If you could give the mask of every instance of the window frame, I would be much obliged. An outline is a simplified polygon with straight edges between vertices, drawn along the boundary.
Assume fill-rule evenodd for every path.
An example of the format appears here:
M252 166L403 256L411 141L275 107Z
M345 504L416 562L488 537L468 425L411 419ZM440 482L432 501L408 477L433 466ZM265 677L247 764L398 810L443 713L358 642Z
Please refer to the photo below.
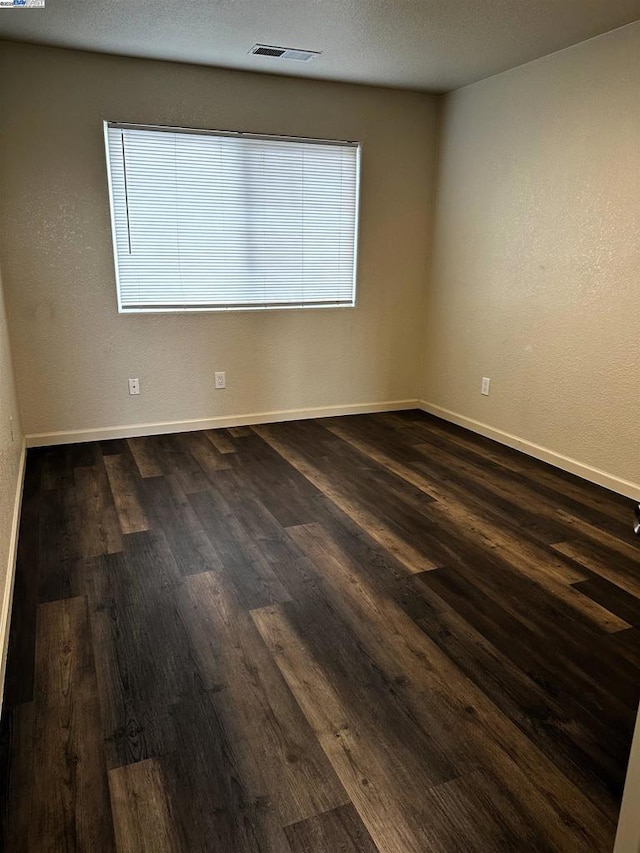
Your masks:
M245 312L250 311L311 310L352 309L358 306L358 270L360 235L360 194L362 143L358 141L257 133L250 132L124 122L105 119L103 123L111 231L118 314L172 314ZM352 147L356 150L355 173L354 238L353 254L352 301L339 304L271 303L222 306L203 305L199 306L190 305L183 307L157 305L148 307L123 308L122 300L115 211L110 154L109 132L111 128L238 138L295 143L313 143L329 146Z

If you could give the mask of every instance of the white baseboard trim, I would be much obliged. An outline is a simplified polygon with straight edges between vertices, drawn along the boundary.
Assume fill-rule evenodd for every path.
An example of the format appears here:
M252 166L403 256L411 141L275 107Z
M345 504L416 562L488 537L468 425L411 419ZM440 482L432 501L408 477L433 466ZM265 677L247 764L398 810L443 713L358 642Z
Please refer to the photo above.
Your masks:
M102 428L95 428L34 434L26 435L26 447L33 447L142 436L269 423L295 420L413 409L418 408L418 399L410 399L368 403L299 409L273 411L177 421L126 425Z
M636 500L640 500L640 485L616 476L549 449L476 420L451 411L421 399L417 406L423 411L458 425L520 451L610 490Z
M19 465L13 514L10 534L8 563L0 614L0 712L3 706L5 681L10 624L17 556L17 550L24 479L26 464L26 442L23 440Z

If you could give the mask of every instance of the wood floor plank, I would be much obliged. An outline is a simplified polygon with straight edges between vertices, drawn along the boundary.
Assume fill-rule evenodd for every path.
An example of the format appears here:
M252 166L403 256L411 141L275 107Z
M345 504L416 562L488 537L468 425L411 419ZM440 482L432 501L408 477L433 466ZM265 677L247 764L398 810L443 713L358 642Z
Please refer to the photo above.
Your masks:
M176 822L171 803L168 799L164 778L158 760L150 759L134 764L113 769L108 773L117 853L179 853L181 846L175 826Z
M603 729L610 732L606 740L610 751L624 728L621 723L630 724L627 710L638 702L638 678L633 667L611 655L607 642L618 634L595 638L586 631L578 632L565 612L550 608L546 634L527 616L528 602L521 586L500 588L503 576L489 567L486 580L476 575L471 577L456 566L456 571L433 572L422 576L417 581L432 589L497 648L509 660L533 678L544 690L571 700L574 712L582 715L596 738L603 742ZM626 743L626 736L623 732L622 741Z
M247 426L241 426L239 427L230 427L228 430L229 434L236 438L243 439L251 437L251 428Z
M592 484L562 470L548 466L529 456L484 437L424 413L416 413L400 423L405 427L405 444L413 434L417 442L424 441L431 442L438 441L452 452L461 452L467 458L481 459L489 471L507 471L516 482L527 482L559 504L571 503L578 518L589 508L595 511L601 522L608 518L620 522L628 501L622 496ZM384 419L392 419L394 415L383 415Z
M37 630L34 753L33 764L35 771L29 830L29 850L56 853L65 849L108 851L113 850L113 832L108 797L107 777L102 746L100 715L86 600L82 597L39 605Z
M618 585L601 576L597 576L589 580L576 584L581 593L588 596L599 603L609 611L616 614L628 624L638 628L640 624L640 599L634 596Z
M140 502L133 462L129 454L113 454L103 457L121 528L123 534L129 534L148 530L150 525Z
M625 535L621 536L608 532L603 525L594 520L587 520L568 511L560 505L557 510L557 514L571 530L568 540L583 539L592 544L609 549L634 561L637 551L637 540L632 531L631 526L624 526ZM624 519L632 519L633 503L624 515Z
M619 777L606 718L596 733L592 733L595 721L602 716L602 699L598 697L593 716L575 719L575 704L567 690L560 702L552 688L550 669L535 681L535 662L530 649L539 649L540 641L532 636L522 671L503 651L496 648L424 584L417 581L439 576L440 571L412 577L392 577L391 583L376 572L366 554L346 547L350 540L336 537L336 527L332 527L330 537L319 535L314 526L289 529L299 544L302 552L314 559L338 597L337 606L341 605L351 591L356 592L361 601L371 600L374 608L380 610L380 597L388 595L414 619L420 626L492 699L566 774L599 803L607 802L614 815L619 795ZM517 622L511 622L507 628L505 640L507 647L516 645ZM364 632L369 621L375 636L385 633L376 623L377 613L364 622ZM589 692L582 681L577 688L581 694ZM348 569L350 564L359 566L355 572ZM445 744L447 735L438 735Z
M559 542L552 546L554 550L568 557L583 566L595 575L604 578L636 598L640 598L640 578L638 574L638 556L636 559L616 553L588 542L572 541L574 542Z
M190 495L206 490L209 486L209 481L199 465L187 450L183 441L183 434L164 435L157 437L155 444L162 468L168 480L172 483L178 496Z
M585 495L582 501L576 499L570 487L557 475L555 483L561 487L560 493L544 478L537 479L517 464L509 467L495 463L493 455L481 455L451 442L447 436L437 437L430 433L428 441L414 445L414 450L419 452L437 470L439 466L452 473L454 479L473 486L473 492L479 496L488 490L492 495L486 504L494 510L511 507L514 519L520 519L524 530L547 542L566 538L567 522L558 516L556 510L560 502L573 518L597 521L604 529L622 536L626 531L624 520L619 505L614 508L603 502L605 509L597 509ZM528 509L534 503L537 512L532 516ZM564 494L561 488L566 488L568 493Z
M211 442L218 452L223 454L234 453L236 452L236 447L228 437L223 429L210 429L203 432L207 439Z
M79 548L79 540L75 533L76 493L72 486L64 490L49 489L42 492L39 522L39 550L37 559L38 573L38 601L53 601L78 595L81 591L73 588L72 569L80 555Z
M122 534L104 463L101 456L93 467L79 467L75 469L74 477L76 486L76 515L74 528L78 541L78 551L82 558L90 558L109 553L117 553L122 551Z
M515 531L518 541L531 538L549 542L556 541L565 530L560 523L554 509L545 514L542 525L538 512L534 516L530 511L530 495L520 495L518 485L509 480L506 485L494 474L489 478L486 471L476 470L451 454L441 454L442 458L434 464L433 453L428 456L429 464L426 472L420 464L425 459L419 452L422 445L408 446L387 428L369 420L363 424L361 419L352 424L351 419L334 419L328 422L327 428L363 453L389 468L399 477L419 489L433 500L446 506L448 501L459 507L461 516L466 519L467 529L476 531L476 516L491 522L491 526L504 527Z
M429 794L433 810L444 827L447 839L445 849L451 853L473 851L480 853L487 850L509 853L515 851L534 850L538 853L556 853L559 849L540 835L532 825L528 815L515 798L509 796L491 773L481 770L450 781L432 789Z
M488 472L482 460L470 459L452 452L445 441L443 447L429 443L415 445L414 450L420 453L421 467L427 465L430 477L447 485L451 495L456 495L470 508L480 508L500 526L516 530L522 538L546 545L567 536L567 529L557 514L553 497L547 498L525 481L520 481L498 469ZM533 517L530 510L533 501L538 509Z
M195 460L205 475L209 478L215 478L218 471L227 470L231 467L231 464L225 456L219 453L211 441L208 440L203 433L199 432L182 433L180 437L181 442L185 449Z
M593 624L590 619L584 620L584 627L576 622L573 611L564 600L559 600L537 584L537 579L514 574L509 564L496 558L495 549L488 549L470 533L461 532L457 537L451 537L443 552L446 562L468 576L488 589L497 602L494 606L497 611L506 604L515 619L510 629L516 637L524 626L531 634L531 640L538 649L541 643L548 645L550 649L571 647L571 652L581 656L582 671L594 670L603 646L601 635L592 630ZM379 591L390 590L402 579L388 559L384 560L366 550L362 546L334 512L327 521L333 536L356 560L367 564L370 578L376 577ZM599 677L606 691L614 682L612 669L617 669L617 661L611 661L609 653L605 650ZM607 702L607 696L603 695L596 701L596 708ZM573 626L571 631L564 630L569 623ZM552 654L552 668L557 665Z
M347 804L309 818L286 827L285 831L293 853L379 853L357 812L351 804Z
M103 440L99 442L100 451L102 456L113 455L122 455L127 453L128 451L127 439L113 439L109 440Z
M243 745L239 758L248 768L246 772L260 780L270 796L283 824L292 823L349 802L346 794L318 745L306 721L262 641L248 612L242 610L240 599L220 573L205 573L188 578L182 606L186 623L209 689L216 690L221 711L226 710L225 723L237 744Z
M222 564L242 598L247 609L252 609L271 603L289 600L289 593L275 573L259 546L251 538L238 520L224 488L217 490L211 490L189 496L189 500ZM226 478L221 479L221 483L229 482ZM220 472L221 476L228 472Z
M163 472L155 447L154 439L147 436L127 438L127 444L136 464L139 473L142 478L150 478L162 476Z
M92 635L104 734L104 750L108 768L156 757L173 748L172 706L199 681L187 635L178 612L174 592L182 578L162 534L140 533L127 536L126 550L121 554L105 555L87 566Z
M36 774L34 766L34 745L36 703L32 701L16 706L10 713L10 731L9 780L11 784L7 786L6 798L2 804L3 814L4 838L6 842L6 850L16 853L26 853L29 849L29 836L34 806L38 809L38 804L33 801Z
M429 701L433 703L434 697L439 695L450 703L450 716L466 729L465 740L476 743L476 752L486 762L495 763L496 772L503 773L511 761L508 753L513 750L518 753L520 770L529 762L530 778L538 780L537 805L547 813L545 823L550 833L557 832L555 843L567 843L559 800L564 778L555 767L485 696L427 639L393 602L377 598L368 587L368 582L352 570L351 583L341 584L341 599L350 594L352 608L366 608L367 619L361 621L362 633L367 629L369 650L381 666L391 668L400 662L407 679L399 688L415 714L420 715L427 694L421 694L428 682ZM589 826L584 842L597 844L602 832L602 814L574 787L575 807L580 809L585 828ZM326 576L331 571L332 589L339 584L339 574L351 568L328 553L322 565ZM322 540L323 531L306 527L295 532L300 538ZM376 641L376 635L386 637L385 645Z
M526 478L515 476L514 473L496 466L489 472L483 458L452 453L449 443L444 441L434 447L432 443L417 445L416 449L429 460L430 468L441 476L447 474L451 482L460 487L478 500L482 500L490 511L519 525L524 534L548 544L565 538L569 535L570 527L557 513L558 496L556 492ZM614 517L597 512L587 505L566 498L564 504L574 517L597 519L608 529L615 529L618 534L625 532L624 519L619 511L614 523ZM533 516L530 509L533 504L537 508Z
M143 482L140 486L141 499L152 529L162 531L181 574L185 576L222 567L222 563L194 510L186 496L173 488L166 477L156 478Z
M234 465L233 469L248 489L257 496L281 525L285 526L311 522L315 519L315 502L323 494L313 484L266 442L254 433L252 437L242 439L242 443L233 459Z
M99 446L96 442L81 442L72 444L67 446L69 453L68 465L74 469L74 481L75 479L75 469L82 468L92 467L99 464L102 455Z
M291 547L291 541L284 527L278 521L271 510L268 494L250 488L245 478L234 471L222 485L226 503L231 506L233 514L245 535L268 561L281 559L284 555L298 557L296 549Z
M74 481L71 449L68 445L42 448L41 487L43 492L54 490L63 490L72 486Z
M612 656L606 639L591 620L577 621L573 610L533 580L512 571L508 564L491 550L483 549L472 535L456 539L449 549L447 569L412 576L418 586L389 557L372 552L361 532L348 524L328 502L323 508L326 514L325 525L331 532L332 541L345 553L343 559L357 563L368 580L376 585L378 595L393 598L414 620L422 617L423 588L431 579L448 578L467 585L456 600L458 611L464 613L469 624L474 626L476 617L486 612L487 617L481 624L482 634L493 642L504 640L502 647L507 656L513 651L516 664L528 672L535 672L542 686L558 684L557 690L569 691L596 717L601 717L600 707L606 706L618 712L621 698L626 709L637 705L639 680L636 671L617 655ZM546 662L541 670L531 669L535 660L539 666ZM519 649L523 650L521 657L516 656Z
M418 850L483 849L471 846L450 847L445 839L451 839L451 825L455 822L446 808L436 813L432 793L438 786L426 788L421 784L412 809L408 803L407 793L413 789L415 779L403 777L402 767L389 771L383 749L362 734L360 717L353 718L328 680L326 674L292 627L282 608L268 607L252 614L303 710L310 721L378 849L393 852ZM602 850L611 831L603 832L602 819L594 808L587 835L582 824L573 831L565 825L564 815L549 809L549 798L554 799L552 791L560 777L542 763L529 753L538 769L532 773L521 769L525 750L521 753L511 737L504 738L507 749L518 755L516 764L488 734L499 720L491 713L483 739L487 736L485 759L494 766L500 777L511 774L518 776L518 795L513 808L524 815L523 824L534 822L539 850L579 849L582 844ZM573 807L580 810L581 821L586 815L576 799ZM528 779L537 779L540 787L533 785ZM463 844L469 844L469 836L465 835Z
M341 655L322 645L322 618L330 629L335 644L349 650L341 662L350 676L348 686L351 704L356 707L362 722L370 721L374 739L391 738L388 751L405 755L404 761L411 767L410 753L418 749L421 756L420 766L410 770L415 782L421 779L425 787L440 783L477 768L477 764L466 748L455 726L451 726L453 708L435 681L430 680L430 703L418 711L408 710L405 695L413 689L409 671L413 666L411 658L416 652L422 662L424 680L428 679L431 669L427 655L414 649L404 638L399 624L403 617L392 600L378 596L364 572L360 573L348 556L334 544L320 525L304 525L288 531L317 572L318 593L312 596L300 588L289 611L309 645L337 684L336 671ZM387 638L383 648L379 641L382 630L386 635L389 625L386 619L395 625L393 639ZM421 640L420 633L408 618L405 625ZM374 712L366 710L376 695L378 704Z
M639 680L640 678L640 629L633 628L626 631L620 632L607 639L613 652L617 657L622 656L634 666L638 672Z
M403 807L402 784L409 781L402 775L402 768L398 768L398 778L388 774L378 752L362 739L358 723L331 684L322 669L310 654L292 628L280 606L270 606L251 613L255 622L303 711L377 847L387 853L425 853L438 847L430 843L424 828L414 823Z
M608 631L624 630L629 627L628 623L579 592L571 585L587 578L577 568L569 563L560 563L536 544L527 542L520 534L504 528L485 518L485 504L478 504L477 508L468 505L465 492L456 489L437 481L425 463L416 463L420 476L407 466L397 462L366 440L352 438L348 428L338 428L339 434L363 452L393 467L395 473L425 491L435 502L429 507L433 516L445 516L452 529L452 539L463 537L471 532L476 536L484 537L489 547L503 553L517 569L545 584L552 585L556 594L564 598L574 607Z
M535 661L528 657L522 669L517 654L508 655L504 649L496 647L486 636L472 626L425 582L416 576L405 586L406 592L399 588L396 599L420 627L474 683L479 685L500 710L505 713L555 765L615 821L620 794L619 761L612 746L608 719L596 728L594 717L582 714L569 690L565 690L559 695L558 687L547 671L542 677Z
M278 813L260 779L246 773L246 767L241 756L242 745L235 741L225 722L226 715L220 704L218 692L202 690L186 694L172 708L175 733L175 748L162 758L167 787L177 818L182 850L186 853L193 851L227 851L235 853L291 853Z
M334 484L311 463L299 453L277 437L271 427L254 427L255 431L291 464L340 508L348 516L367 531L384 549L389 551L404 564L409 572L420 572L432 568L436 568L438 564L412 546L371 513L349 498L339 486Z

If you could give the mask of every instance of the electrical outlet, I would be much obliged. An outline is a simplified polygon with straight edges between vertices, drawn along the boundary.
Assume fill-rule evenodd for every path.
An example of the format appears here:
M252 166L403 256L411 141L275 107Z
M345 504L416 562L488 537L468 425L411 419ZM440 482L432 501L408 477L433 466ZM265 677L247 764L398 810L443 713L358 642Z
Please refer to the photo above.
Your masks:
M215 372L215 389L226 389L226 372L221 371L219 372Z
M481 392L484 395L488 396L490 392L490 378L482 377Z
M129 395L140 395L140 384L138 378L131 378L128 380L129 390Z

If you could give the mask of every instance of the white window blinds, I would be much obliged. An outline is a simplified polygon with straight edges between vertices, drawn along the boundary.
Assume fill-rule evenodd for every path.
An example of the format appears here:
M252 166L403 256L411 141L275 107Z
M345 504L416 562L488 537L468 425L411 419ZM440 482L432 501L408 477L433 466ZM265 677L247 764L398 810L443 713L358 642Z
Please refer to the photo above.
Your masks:
M355 143L261 137L240 134L125 125L107 122L105 128L119 309L123 312L202 310L353 305L355 301L359 146Z

